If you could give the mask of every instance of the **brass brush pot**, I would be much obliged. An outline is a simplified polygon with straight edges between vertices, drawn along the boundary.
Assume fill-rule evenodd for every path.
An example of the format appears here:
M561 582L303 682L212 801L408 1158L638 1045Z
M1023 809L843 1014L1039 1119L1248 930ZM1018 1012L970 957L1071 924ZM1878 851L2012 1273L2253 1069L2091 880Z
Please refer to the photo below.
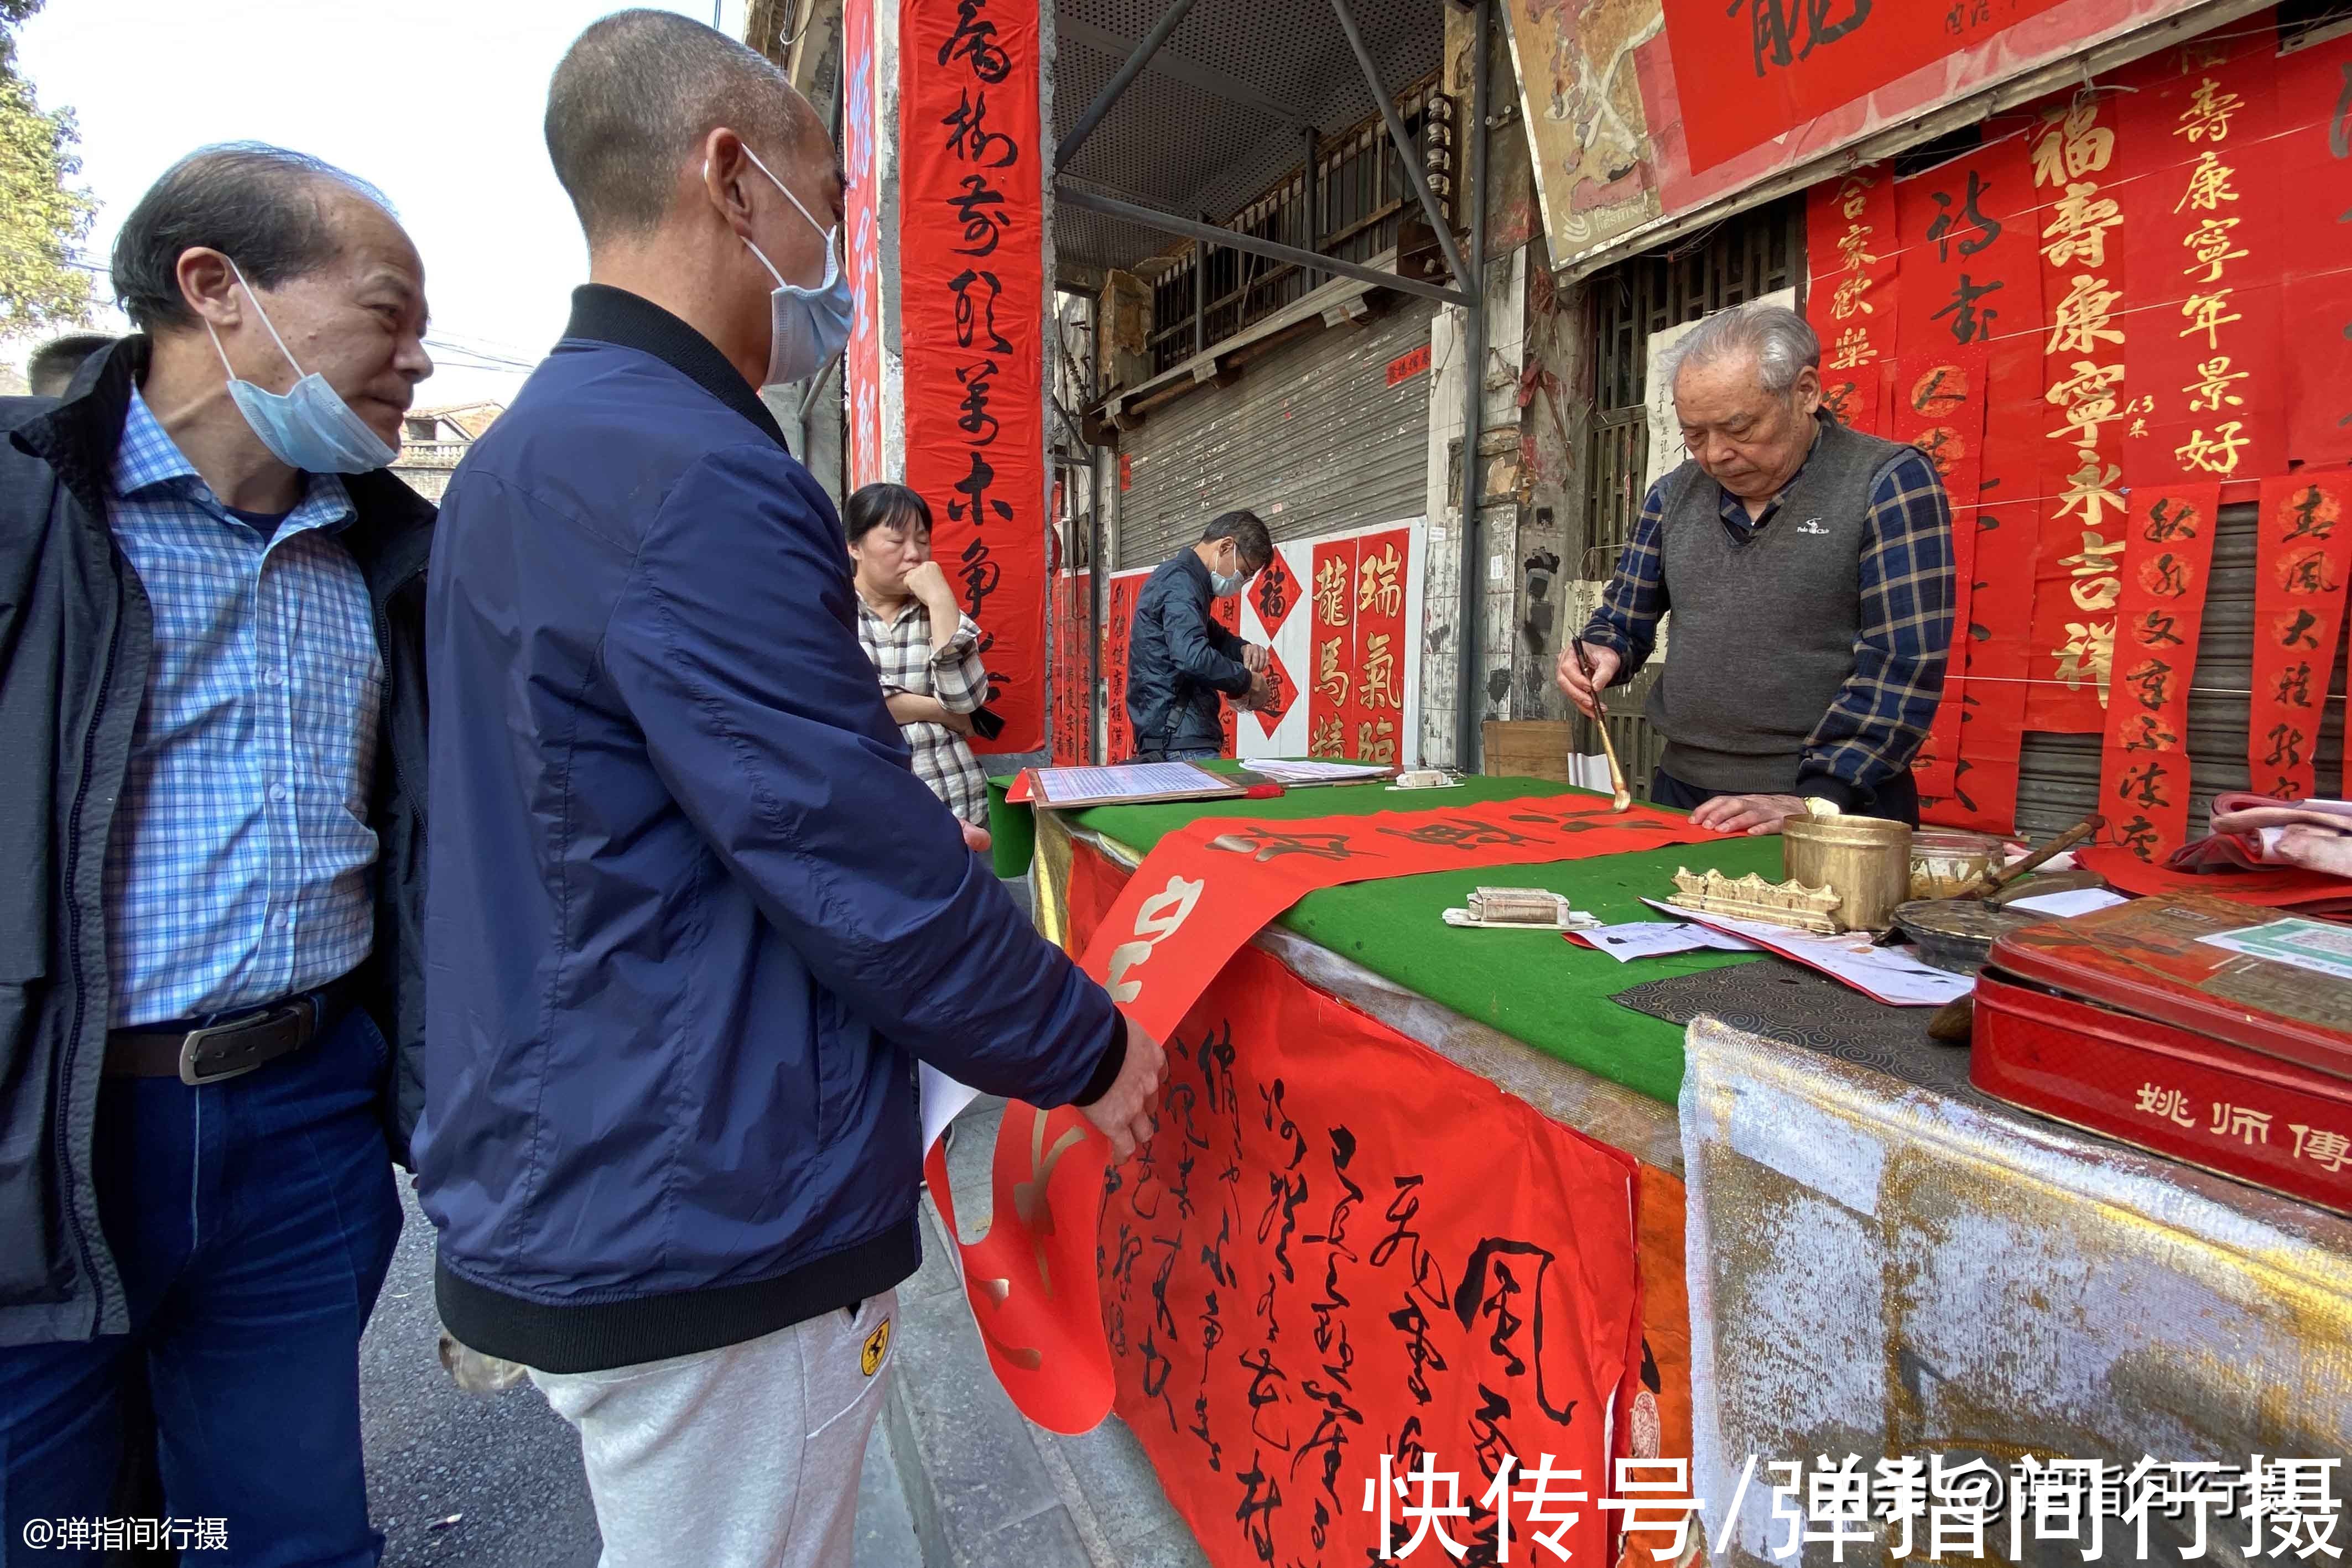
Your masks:
M1784 875L1808 886L1828 885L1841 899L1832 914L1840 930L1885 931L1895 925L1895 911L1910 897L1912 830L1906 823L1842 814L1827 801L1808 800L1809 816L1789 821L1783 824Z

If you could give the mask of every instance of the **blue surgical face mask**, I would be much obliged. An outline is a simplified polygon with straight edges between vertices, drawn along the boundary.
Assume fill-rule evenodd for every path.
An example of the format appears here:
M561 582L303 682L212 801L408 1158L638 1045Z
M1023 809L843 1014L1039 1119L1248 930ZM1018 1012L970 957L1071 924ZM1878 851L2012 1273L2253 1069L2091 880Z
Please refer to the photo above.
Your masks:
M1213 570L1210 574L1213 597L1219 598L1230 597L1240 593L1249 580L1250 574L1242 570L1230 574L1218 572Z
M352 411L320 373L303 373L232 258L232 270L261 320L299 379L288 393L275 393L236 375L209 319L205 324L229 377L228 390L238 409L265 447L280 462L298 470L311 473L358 474L385 467L397 457L397 448L386 443Z
M763 388L799 382L817 373L847 342L854 317L854 297L837 254L838 229L826 231L782 183L746 146L745 154L826 240L826 271L824 284L813 289L787 284L768 256L746 238L745 243L777 281L772 295L772 350Z

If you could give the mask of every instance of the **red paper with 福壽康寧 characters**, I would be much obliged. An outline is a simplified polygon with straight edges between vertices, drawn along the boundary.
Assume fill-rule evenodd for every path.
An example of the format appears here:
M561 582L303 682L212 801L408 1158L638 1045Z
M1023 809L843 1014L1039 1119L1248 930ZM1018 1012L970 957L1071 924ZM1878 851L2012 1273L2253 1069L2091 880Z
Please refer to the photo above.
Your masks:
M2307 799L2315 789L2315 752L2346 611L2347 571L2352 571L2352 473L2337 472L2268 479L2262 486L2257 539L2253 662L2248 751L2249 777L2252 791L2284 800Z
M1807 196L1808 249L1811 266L1806 294L1806 316L1820 338L1825 401L1841 383L1859 388L1864 378L1854 373L1894 359L1897 347L1898 236L1892 165L1883 163L1853 169L1813 187ZM1875 402L1849 396L1836 411L1843 423L1875 434L1881 415ZM1879 384L1874 375L1868 379L1869 391L1874 394Z
M2133 491L2120 565L2121 585L2106 731L2102 750L2099 811L2106 818L2105 841L2148 860L2161 859L2186 840L2189 801L2189 706L2214 547L2221 486L2211 484L2146 486Z
M2193 39L2128 67L2116 105L2120 137L2131 147L2135 171L2114 214L2127 257L2130 352L2125 380L2123 476L2127 486L2246 480L2285 469L2287 455L2282 334L2278 61L2273 35L2258 28L2242 36ZM2053 204L2052 228L2080 241L2104 211L2065 198Z
M1923 817L1942 823L1971 810L1957 798L1959 732L1966 703L1965 644L1958 640L1968 622L1975 560L1975 517L1980 474L1990 356L1984 345L1969 345L1896 361L1889 437L1916 446L1935 466L1946 490L1953 518L1952 612L1958 662L1948 657L1943 694L1929 735L1913 761Z
M2138 165L2113 96L2082 90L2046 100L2024 139L2041 206L2033 215L2042 280L2043 407L2036 423L2045 435L2035 492L2042 499L2025 728L2061 733L2102 733L2105 728L2111 662L2117 634L2118 561L2124 549L2126 336L2150 330L2126 297L2125 213L2118 193L2128 189Z

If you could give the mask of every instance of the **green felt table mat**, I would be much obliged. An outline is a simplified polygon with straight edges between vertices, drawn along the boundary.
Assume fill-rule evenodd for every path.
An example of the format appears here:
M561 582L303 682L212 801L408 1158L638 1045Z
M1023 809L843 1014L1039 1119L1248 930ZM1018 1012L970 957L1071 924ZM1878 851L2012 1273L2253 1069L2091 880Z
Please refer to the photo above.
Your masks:
M1754 961L1747 956L1706 953L1621 962L1605 954L1570 944L1558 933L1469 930L1443 925L1440 911L1463 904L1479 884L1538 886L1568 895L1573 906L1610 923L1660 917L1641 898L1665 896L1677 866L1781 877L1780 840L1747 838L1526 866L1484 867L1353 883L1312 892L1282 916L1278 924L1373 972L1560 1060L1671 1104L1677 1099L1683 1070L1682 1029L1612 1003L1613 993L1647 980ZM1205 816L1292 820L1389 811L1432 811L1476 802L1587 793L1531 779L1469 777L1456 789L1415 792L1357 786L1294 790L1278 799L1104 807L1074 814L1074 823L1141 853L1182 823Z

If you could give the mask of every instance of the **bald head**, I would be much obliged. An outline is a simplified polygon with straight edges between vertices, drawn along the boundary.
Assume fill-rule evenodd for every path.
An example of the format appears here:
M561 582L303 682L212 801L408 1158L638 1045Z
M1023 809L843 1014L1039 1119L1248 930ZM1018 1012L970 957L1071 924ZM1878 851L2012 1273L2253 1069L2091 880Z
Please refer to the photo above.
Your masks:
M590 26L572 46L552 77L543 129L556 175L574 204L592 250L611 236L651 232L661 225L680 188L680 172L714 129L728 128L755 148L789 156L830 152L824 126L777 66L746 46L689 18L672 12L637 9L618 12Z

